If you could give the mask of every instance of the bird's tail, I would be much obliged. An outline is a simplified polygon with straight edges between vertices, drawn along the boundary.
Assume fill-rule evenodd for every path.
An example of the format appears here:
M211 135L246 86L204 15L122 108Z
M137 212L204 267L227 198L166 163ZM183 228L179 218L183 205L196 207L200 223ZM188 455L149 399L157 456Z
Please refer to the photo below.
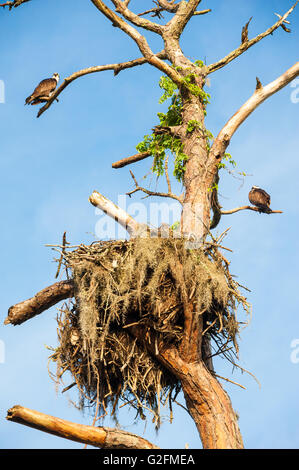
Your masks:
M26 98L25 102L25 106L26 104L29 105L33 99L33 97L31 94L30 96Z
M260 205L259 208L261 212L265 213L270 214L272 213L272 209L269 207L265 205Z

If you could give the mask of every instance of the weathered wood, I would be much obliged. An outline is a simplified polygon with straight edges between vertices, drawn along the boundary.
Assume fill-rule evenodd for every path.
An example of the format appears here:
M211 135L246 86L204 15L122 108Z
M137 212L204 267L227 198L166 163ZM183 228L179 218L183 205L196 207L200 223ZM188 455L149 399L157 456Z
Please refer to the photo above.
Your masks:
M84 443L95 447L113 449L157 449L158 447L137 435L117 429L104 427L97 427L75 423L52 416L24 407L17 405L7 411L7 420L27 426L60 437L77 442Z
M203 447L209 449L239 449L243 448L243 443L236 416L229 397L215 377L207 368L202 360L191 362L185 361L179 351L172 345L168 345L160 341L156 341L154 336L147 331L144 331L140 325L134 326L127 328L133 336L137 338L139 342L145 346L149 352L171 372L176 377L181 381L183 391L188 409L194 421L200 435ZM193 355L186 356L184 351L182 351L184 357L190 359L194 358L194 338L190 337L190 347L189 351Z
M267 99L293 81L299 74L299 61L274 80L261 88L255 89L254 93L227 122L218 134L213 143L210 153L211 158L215 158L218 163L223 157L232 137L240 126L251 114L255 109Z
M29 299L21 302L9 308L7 317L4 322L5 325L9 324L18 325L48 309L59 302L73 296L73 280L64 280L56 283L42 290Z
M140 224L132 217L121 208L105 197L98 192L94 190L89 199L90 203L101 210L115 220L126 229L131 236L137 233L139 228L140 228Z
M116 162L112 164L112 168L121 168L125 166L142 160L152 155L151 154L150 152L141 152L128 157L127 157Z
M189 364L187 373L181 375L181 382L188 409L195 423L200 434L204 449L239 449L243 448L243 443L236 416L229 397L215 377L211 374L202 362L193 364Z

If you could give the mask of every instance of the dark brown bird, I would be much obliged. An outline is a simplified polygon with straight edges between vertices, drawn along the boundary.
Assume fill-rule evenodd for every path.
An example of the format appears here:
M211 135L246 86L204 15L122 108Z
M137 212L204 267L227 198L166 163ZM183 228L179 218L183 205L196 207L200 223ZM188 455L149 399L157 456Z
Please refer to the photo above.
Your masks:
M54 91L58 83L59 79L60 78L58 73L54 73L52 77L47 79L42 80L37 86L33 92L30 96L26 98L25 103L26 104L36 105L46 101L50 98Z
M253 186L250 191L248 197L251 204L258 208L259 212L266 213L272 213L270 206L271 199L269 194L264 190L260 188L257 186Z
M250 21L251 23L252 18L252 16L242 29L242 31L241 40L242 44L248 41L248 28Z

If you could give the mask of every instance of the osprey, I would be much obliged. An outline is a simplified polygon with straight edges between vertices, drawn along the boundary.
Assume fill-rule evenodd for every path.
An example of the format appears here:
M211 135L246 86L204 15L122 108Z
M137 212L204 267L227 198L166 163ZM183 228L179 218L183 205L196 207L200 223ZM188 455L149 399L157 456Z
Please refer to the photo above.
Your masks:
M257 186L253 186L250 191L248 197L251 204L258 208L259 212L268 213L268 214L272 212L270 205L271 200L270 196L266 191L262 189Z
M51 78L48 78L41 81L30 96L26 98L25 105L28 104L35 105L48 101L51 96L53 93L58 83L59 79L60 78L58 73L54 73Z

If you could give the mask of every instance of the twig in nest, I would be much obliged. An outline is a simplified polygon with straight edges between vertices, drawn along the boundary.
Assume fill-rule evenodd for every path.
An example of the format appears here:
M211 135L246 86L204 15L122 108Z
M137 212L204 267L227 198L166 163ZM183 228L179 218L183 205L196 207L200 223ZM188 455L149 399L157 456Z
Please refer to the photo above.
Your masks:
M214 375L219 378L229 382L238 386L241 387L241 388L247 390L245 389L247 388L242 385L227 378L226 378L214 373L213 375Z
M70 245L71 244L66 241L66 232L64 232L62 242L62 250L57 270L55 277L56 278L58 278L60 271L62 262L64 258L66 245Z

